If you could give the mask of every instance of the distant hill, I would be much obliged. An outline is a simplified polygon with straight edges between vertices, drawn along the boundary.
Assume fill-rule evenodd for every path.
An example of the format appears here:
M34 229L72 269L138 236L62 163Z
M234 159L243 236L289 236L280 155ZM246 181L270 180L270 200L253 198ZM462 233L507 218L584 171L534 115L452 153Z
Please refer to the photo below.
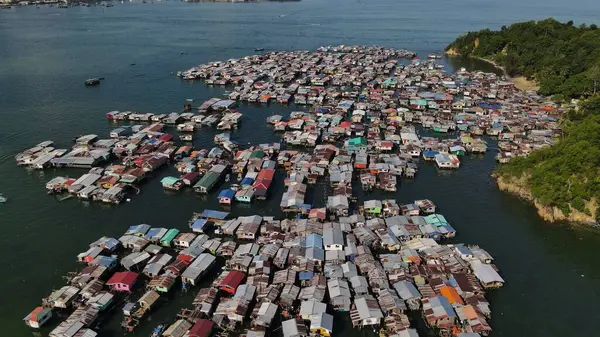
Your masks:
M600 29L595 25L582 25L578 27L574 26L572 21L563 24L551 18L537 22L533 21L516 23L508 27L504 26L499 31L485 30L470 32L458 38L446 47L446 53L451 54L478 57L491 61L504 68L507 73L512 76L523 76L530 80L537 82L540 88L538 92L545 95L556 95L556 100L584 96L588 96L600 91Z

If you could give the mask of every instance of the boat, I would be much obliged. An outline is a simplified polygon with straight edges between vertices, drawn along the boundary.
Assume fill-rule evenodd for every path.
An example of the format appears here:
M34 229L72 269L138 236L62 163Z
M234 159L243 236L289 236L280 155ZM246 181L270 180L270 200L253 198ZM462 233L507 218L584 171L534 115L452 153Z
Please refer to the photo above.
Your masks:
M161 336L162 332L164 331L166 326L164 324L160 324L155 328L150 336L151 337L157 337Z
M214 234L217 235L221 235L223 234L223 230L219 227L218 227L214 230Z
M231 177L230 178L230 174L227 174L225 177L225 181L228 182L229 182Z
M6 203L8 199L1 194L0 195L0 204Z
M262 48L255 48L255 50L253 51L258 52L263 51L266 49Z
M240 189L240 185L238 184L232 184L230 187L231 190L238 191Z
M100 80L101 82L102 78L91 78L86 80L85 81L85 85L88 86L94 86L100 84Z
M184 141L192 141L193 139L193 135L191 134L181 134L179 138Z

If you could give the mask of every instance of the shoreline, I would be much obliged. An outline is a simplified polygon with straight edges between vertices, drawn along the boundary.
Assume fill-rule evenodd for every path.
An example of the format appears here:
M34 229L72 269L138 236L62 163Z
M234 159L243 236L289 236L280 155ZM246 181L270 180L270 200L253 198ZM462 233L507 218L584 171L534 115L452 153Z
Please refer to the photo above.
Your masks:
M525 91L529 91L531 90L536 91L540 88L539 84L534 81L530 80L523 76L513 77L509 75L504 67L498 64L492 60L481 57L476 56L466 55L467 57L483 61L492 65L496 68L502 70L503 74L514 84L517 89ZM458 53L454 47L444 52L447 56L457 57L466 56Z
M515 180L514 178L508 179L505 177L495 173L491 175L495 181L500 191L509 193L522 199L534 206L538 215L545 221L552 223L561 222L565 222L573 226L577 226L594 229L600 228L593 215L588 215L571 207L570 208L571 212L568 216L564 214L562 210L555 206L549 206L541 204L532 194L530 188L523 186L524 184L523 178Z

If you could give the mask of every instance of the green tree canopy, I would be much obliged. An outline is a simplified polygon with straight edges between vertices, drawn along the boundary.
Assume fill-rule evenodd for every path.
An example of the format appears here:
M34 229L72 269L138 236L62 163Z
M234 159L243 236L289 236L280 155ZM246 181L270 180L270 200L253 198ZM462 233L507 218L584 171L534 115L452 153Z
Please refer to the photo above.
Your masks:
M537 81L540 86L539 93L547 95L561 94L565 97L576 97L592 95L600 90L600 31L595 25L575 27L572 22L562 23L551 18L545 20L516 23L508 27L503 26L500 31L492 31L488 29L465 34L446 47L446 50L453 50L462 55L479 57L490 60L504 67L508 74L514 76L523 76Z

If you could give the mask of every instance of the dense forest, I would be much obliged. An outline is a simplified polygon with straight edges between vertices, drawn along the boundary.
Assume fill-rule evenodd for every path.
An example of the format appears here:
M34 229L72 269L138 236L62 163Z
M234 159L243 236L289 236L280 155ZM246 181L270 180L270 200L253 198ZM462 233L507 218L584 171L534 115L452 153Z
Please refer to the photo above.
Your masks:
M545 206L557 207L566 215L571 214L571 207L588 215L594 215L598 221L600 217L596 204L588 204L592 200L600 201L600 96L596 95L582 102L578 110L569 112L563 121L564 125L564 136L555 146L534 152L528 158L517 158L498 168L496 174L505 178L522 181L530 191L533 198Z
M600 29L595 25L574 26L573 22L562 23L552 19L547 19L539 22L532 21L513 24L508 27L504 26L498 31L493 31L488 29L465 34L446 47L446 51L461 55L478 57L489 60L503 67L510 76L524 76L530 80L535 80L540 86L539 93L546 95L555 95L555 100L591 95L600 90Z

